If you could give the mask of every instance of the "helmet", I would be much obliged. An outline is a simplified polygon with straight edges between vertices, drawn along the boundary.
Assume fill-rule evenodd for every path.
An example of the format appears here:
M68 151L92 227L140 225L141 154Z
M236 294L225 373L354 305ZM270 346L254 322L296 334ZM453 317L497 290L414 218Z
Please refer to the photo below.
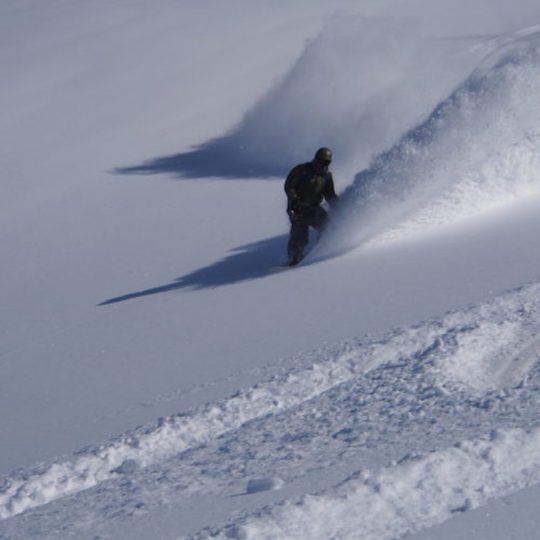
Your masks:
M329 148L325 147L320 147L317 151L315 155L315 159L319 161L326 162L331 162L332 158L332 152Z

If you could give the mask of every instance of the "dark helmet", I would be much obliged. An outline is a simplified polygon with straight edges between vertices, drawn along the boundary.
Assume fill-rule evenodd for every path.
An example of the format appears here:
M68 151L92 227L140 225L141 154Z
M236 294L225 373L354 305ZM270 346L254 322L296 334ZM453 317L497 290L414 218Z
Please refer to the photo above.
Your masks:
M332 160L332 152L329 148L325 147L320 147L317 151L315 155L315 159L319 161L324 162L330 163Z

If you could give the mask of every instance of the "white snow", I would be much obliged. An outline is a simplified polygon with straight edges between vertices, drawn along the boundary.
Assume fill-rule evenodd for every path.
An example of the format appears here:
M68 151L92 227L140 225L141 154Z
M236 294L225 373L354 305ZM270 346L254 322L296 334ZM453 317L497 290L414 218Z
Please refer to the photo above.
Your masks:
M540 523L531 508L540 483L540 340L540 249L537 236L540 225L540 7L532 0L282 2L206 1L4 0L0 5L0 253L0 538L412 538L506 537L531 538ZM328 233L299 268L272 273L284 257L288 228L282 184L287 171L323 144L335 150L333 169L342 204Z
M320 495L308 495L299 501L288 502L278 506L266 515L257 515L234 527L225 534L211 535L218 538L255 538L259 539L286 538L355 538L360 531L363 539L387 539L396 538L407 532L429 526L451 517L453 513L464 512L484 503L495 494L499 496L539 481L540 456L538 452L540 432L536 430L530 434L519 431L495 432L489 440L464 441L446 450L412 458L383 470L373 477L369 472L362 471L347 479L331 493ZM517 452L521 460L514 459Z

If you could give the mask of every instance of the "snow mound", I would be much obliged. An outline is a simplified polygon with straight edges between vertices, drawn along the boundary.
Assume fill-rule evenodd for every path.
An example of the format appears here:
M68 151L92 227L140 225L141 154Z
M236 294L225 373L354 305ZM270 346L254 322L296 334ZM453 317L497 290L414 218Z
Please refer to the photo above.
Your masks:
M495 49L451 95L437 106L427 120L402 138L392 149L376 158L370 167L357 175L353 184L344 195L344 209L341 222L333 242L345 250L367 242L382 243L411 237L481 215L540 192L540 101L536 90L540 82L540 29L532 28L506 39L503 44L496 42L484 45Z
M247 482L246 489L246 494L252 494L270 490L280 489L283 485L283 481L278 478L254 478L256 479L251 479Z
M337 488L317 495L308 495L298 500L290 501L247 517L220 532L211 534L211 538L264 539L286 538L293 539L361 538L368 540L388 540L447 520L452 514L480 506L495 495L500 496L515 490L540 482L540 428L529 432L518 430L495 430L490 437L461 442L450 448L420 456L410 457L373 475L368 471L359 471Z

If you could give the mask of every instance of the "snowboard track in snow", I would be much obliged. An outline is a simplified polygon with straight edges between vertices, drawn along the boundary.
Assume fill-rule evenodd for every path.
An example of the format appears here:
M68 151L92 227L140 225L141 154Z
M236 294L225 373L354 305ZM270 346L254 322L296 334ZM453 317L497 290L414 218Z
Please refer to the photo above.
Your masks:
M534 283L491 301L407 328L402 328L380 336L366 337L282 361L271 369L273 376L226 399L142 427L104 445L85 449L71 459L18 471L3 479L0 485L0 510L5 530L45 530L50 526L59 526L43 504L68 505L73 520L63 526L70 530L111 518L110 504L136 515L140 508L206 494L238 491L238 485L250 478L278 478L291 485L307 474L317 474L347 463L350 471L363 470L349 482L353 493L365 482L364 474L375 474L395 461L413 464L419 456L427 460L454 459L451 448L456 442L498 429L503 440L524 440L527 444L536 445L536 412L540 404L540 371L537 334L540 317L540 285ZM487 491L490 497L520 486L519 471ZM242 528L260 530L260 523L275 519L270 515L243 519ZM331 492L319 495L338 507L350 500ZM535 460L526 471L533 478L538 477ZM410 448L409 457L396 453L396 449ZM438 520L450 510L445 507L433 518ZM464 489L464 501L473 500L468 490ZM308 506L301 503L303 516Z

